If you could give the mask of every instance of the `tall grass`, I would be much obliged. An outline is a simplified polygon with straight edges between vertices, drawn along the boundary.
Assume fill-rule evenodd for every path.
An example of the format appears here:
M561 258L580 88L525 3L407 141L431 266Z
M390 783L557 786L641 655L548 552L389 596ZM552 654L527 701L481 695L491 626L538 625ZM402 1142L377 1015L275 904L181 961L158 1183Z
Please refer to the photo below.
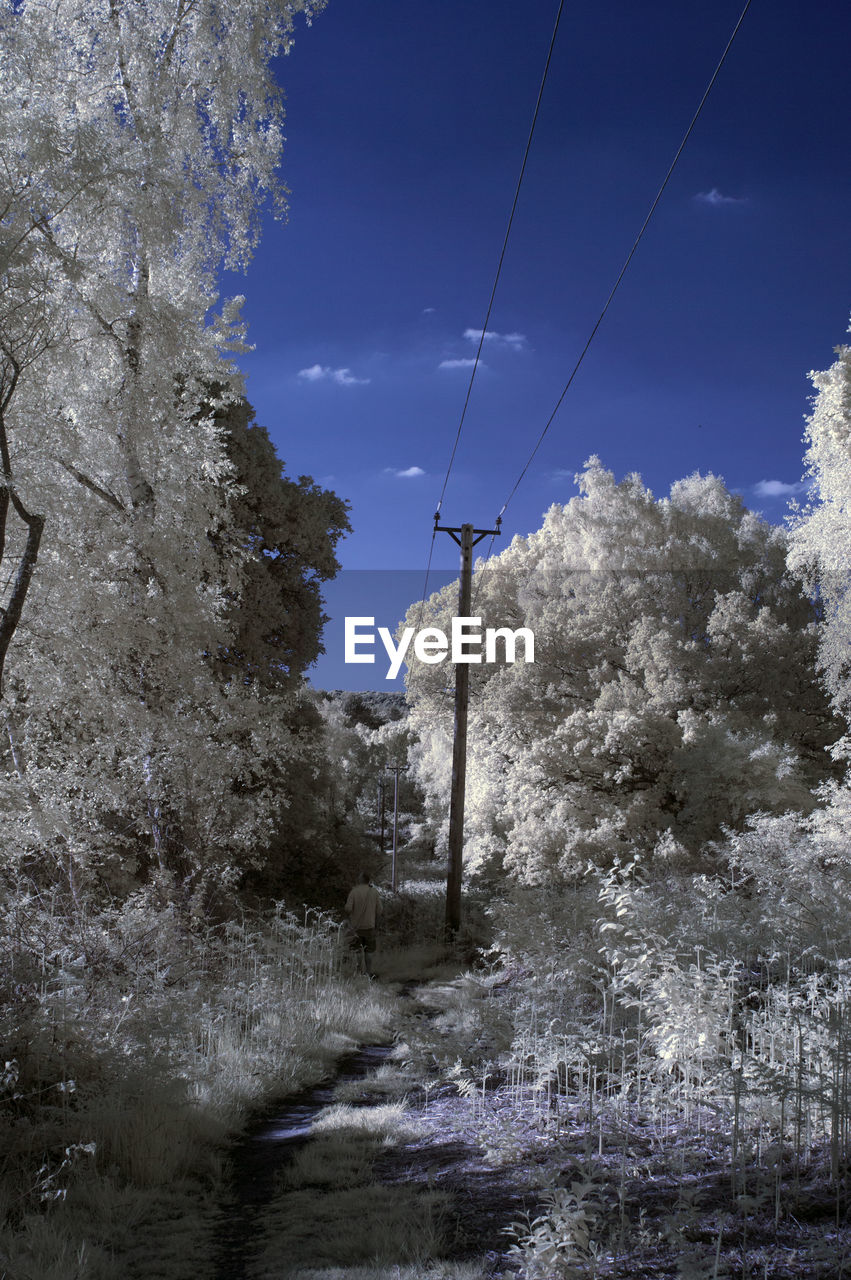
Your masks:
M502 1059L510 1105L524 1122L581 1155L580 1169L592 1190L608 1187L607 1212L598 1216L596 1242L575 1233L582 1198L554 1186L549 1210L519 1234L526 1275L593 1275L605 1256L616 1272L617 1242L637 1235L626 1211L639 1165L648 1181L702 1177L716 1199L708 1229L715 1238L699 1260L672 1217L669 1236L697 1275L723 1275L737 1249L742 1274L749 1274L747 1235L755 1214L780 1227L808 1210L823 1217L828 1204L835 1230L846 1222L851 1154L851 955L826 954L802 933L782 951L783 919L767 930L759 926L767 907L720 878L682 877L646 881L634 865L586 881L568 901L552 901L538 918L538 937L531 942L522 932L506 950L515 973L509 997L515 1030L510 1051ZM838 1267L850 1240L837 1238L829 1265ZM678 1209L695 1227L696 1210Z
M381 1039L388 1022L388 999L365 981L349 975L350 962L335 921L315 911L299 918L280 907L270 914L205 928L144 893L108 912L59 899L17 894L0 916L0 946L6 954L0 1032L0 1272L18 1280L109 1276L123 1272L117 1257L136 1246L127 1225L134 1203L150 1207L172 1193L194 1195L197 1207L220 1177L220 1145L250 1107L272 1094L282 1095L322 1076L335 1056L362 1039Z

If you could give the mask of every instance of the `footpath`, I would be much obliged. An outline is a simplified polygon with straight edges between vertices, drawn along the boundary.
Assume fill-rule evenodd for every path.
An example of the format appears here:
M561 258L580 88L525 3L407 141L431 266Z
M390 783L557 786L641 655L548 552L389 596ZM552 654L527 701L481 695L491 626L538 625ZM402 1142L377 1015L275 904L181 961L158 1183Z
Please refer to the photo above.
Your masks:
M402 985L393 1043L365 1047L341 1060L333 1079L273 1106L255 1120L231 1151L227 1195L215 1226L215 1280L501 1280L514 1275L509 1227L537 1207L533 1184L513 1162L501 1158L499 1137L487 1112L487 1081L480 1099L464 1069L464 1058L480 1055L481 1025L481 988L467 977Z

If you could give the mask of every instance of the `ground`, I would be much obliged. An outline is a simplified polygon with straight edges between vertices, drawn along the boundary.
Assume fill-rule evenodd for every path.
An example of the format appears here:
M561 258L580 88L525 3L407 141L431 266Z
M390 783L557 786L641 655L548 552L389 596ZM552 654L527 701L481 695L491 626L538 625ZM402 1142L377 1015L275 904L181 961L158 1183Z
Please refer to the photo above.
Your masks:
M395 1042L343 1064L336 1082L266 1119L266 1130L292 1130L288 1148L252 1205L245 1191L230 1202L243 1225L230 1243L242 1251L239 1260L225 1250L219 1280L495 1280L518 1276L547 1280L575 1277L617 1277L628 1280L839 1280L851 1271L851 1242L843 1194L830 1190L819 1155L793 1169L776 1150L743 1151L731 1166L728 1136L718 1130L709 1114L660 1129L631 1099L601 1096L596 1114L568 1088L532 1098L497 1060L503 1013L494 983L457 972L400 990Z

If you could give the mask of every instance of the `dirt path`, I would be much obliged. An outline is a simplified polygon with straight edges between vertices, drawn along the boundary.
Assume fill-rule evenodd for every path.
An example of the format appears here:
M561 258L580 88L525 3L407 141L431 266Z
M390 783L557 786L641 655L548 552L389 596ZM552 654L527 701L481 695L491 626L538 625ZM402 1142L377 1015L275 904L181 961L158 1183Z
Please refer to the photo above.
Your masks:
M768 1160L732 1163L728 1129L708 1111L697 1126L666 1117L664 1132L627 1091L598 1089L593 1110L582 1087L540 1091L512 1080L504 1068L516 1017L496 975L447 973L399 996L395 1044L367 1051L309 1097L291 1100L252 1132L235 1158L235 1183L214 1280L507 1280L521 1271L506 1228L528 1216L539 1220L524 1242L525 1256L538 1275L574 1274L634 1280L771 1276L772 1280L837 1280L851 1275L851 1230L842 1191L832 1187L824 1150L799 1167L768 1149ZM549 1270L551 1249L558 1249L558 1270Z
M368 1046L343 1060L334 1079L276 1105L257 1119L232 1152L230 1191L217 1237L217 1280L283 1280L292 1276L330 1280L416 1280L428 1276L475 1280L512 1276L505 1229L530 1206L528 1194L514 1172L489 1166L470 1123L471 1105L457 1090L409 1059L418 1047L408 1043L395 1046ZM400 995L400 1024L417 1025L433 1016L426 987L410 994L410 988Z
M271 1105L255 1118L230 1152L229 1196L223 1207L224 1213L217 1235L217 1280L241 1280L251 1274L251 1264L262 1229L263 1213L278 1193L282 1172L310 1141L313 1122L322 1111L333 1104L335 1089L342 1084L353 1088L378 1067L391 1050L389 1045L364 1046L340 1060L336 1076Z

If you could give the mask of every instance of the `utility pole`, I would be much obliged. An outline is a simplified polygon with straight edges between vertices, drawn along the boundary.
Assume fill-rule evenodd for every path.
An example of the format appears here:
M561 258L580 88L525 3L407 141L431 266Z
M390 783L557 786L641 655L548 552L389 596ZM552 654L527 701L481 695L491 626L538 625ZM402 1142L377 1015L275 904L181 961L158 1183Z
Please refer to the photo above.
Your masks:
M405 766L397 765L388 766L394 774L394 803L392 849L391 870L391 888L394 894L397 890L397 852L398 842L397 838L398 828L398 802L399 772Z
M469 679L469 663L461 661L456 663L453 755L451 790L445 925L447 935L450 940L454 939L460 928L463 843ZM464 618L471 616L472 550L485 536L500 534L500 518L496 520L497 528L492 530L477 530L471 523L457 527L439 526L439 513L435 513L435 532L447 532L460 547L461 555L458 616Z
M383 859L384 849L385 821L385 781L383 773L379 779L378 790L378 801L380 828L380 835L379 839L380 851Z

